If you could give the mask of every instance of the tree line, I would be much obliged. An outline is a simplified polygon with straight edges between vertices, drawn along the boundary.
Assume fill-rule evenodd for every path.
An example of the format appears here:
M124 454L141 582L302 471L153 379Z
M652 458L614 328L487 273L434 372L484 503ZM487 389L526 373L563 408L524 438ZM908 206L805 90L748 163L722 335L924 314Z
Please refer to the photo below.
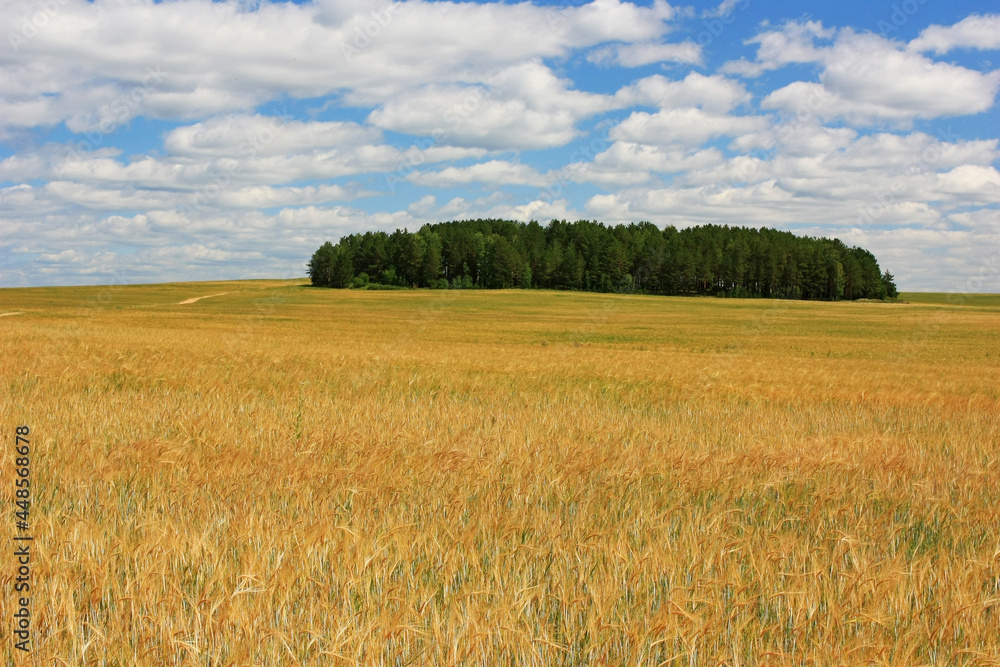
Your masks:
M369 232L344 236L337 244L325 243L312 255L307 271L313 285L326 287L537 288L676 295L691 294L824 300L896 298L897 292L891 273L882 272L874 255L861 247L847 247L841 240L803 236L774 229L704 225L678 230L671 225L662 230L648 222L610 226L594 221L552 221L546 226L507 220L477 219L424 225L419 231Z

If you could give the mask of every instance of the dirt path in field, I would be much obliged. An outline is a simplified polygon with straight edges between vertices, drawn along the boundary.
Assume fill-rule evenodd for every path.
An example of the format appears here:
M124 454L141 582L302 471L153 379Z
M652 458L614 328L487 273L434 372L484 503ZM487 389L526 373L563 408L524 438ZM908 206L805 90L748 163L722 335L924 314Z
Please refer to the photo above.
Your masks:
M203 299L211 298L224 295L230 292L226 292L212 295L208 295L199 297L191 298L181 302L177 305L186 305L191 304Z
M15 312L0 313L0 317L10 316L15 315L22 314L22 311L13 311Z

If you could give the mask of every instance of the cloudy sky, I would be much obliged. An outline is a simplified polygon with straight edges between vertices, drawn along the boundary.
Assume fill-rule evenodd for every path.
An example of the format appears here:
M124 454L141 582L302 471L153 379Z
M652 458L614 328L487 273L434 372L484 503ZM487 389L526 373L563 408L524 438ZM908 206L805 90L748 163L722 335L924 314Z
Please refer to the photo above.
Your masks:
M655 222L680 227L708 223L773 227L836 238L871 249L903 290L1000 291L1000 110L1000 17L988 2L919 0L800 3L748 0L672 5L661 0L497 3L360 0L314 0L303 3L118 0L0 0L0 262L0 286L93 284L301 276L314 248L344 234L474 217Z

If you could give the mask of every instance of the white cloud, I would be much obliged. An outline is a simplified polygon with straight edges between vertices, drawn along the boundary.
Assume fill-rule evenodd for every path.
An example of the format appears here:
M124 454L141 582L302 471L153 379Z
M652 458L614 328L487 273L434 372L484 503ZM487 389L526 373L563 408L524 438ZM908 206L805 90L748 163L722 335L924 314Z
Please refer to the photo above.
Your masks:
M436 172L413 172L406 179L418 185L434 187L449 187L473 183L537 185L544 185L548 179L540 174L532 167L503 160L493 160L464 167L450 167Z
M748 44L759 44L755 62L743 60L726 62L719 70L724 74L735 74L753 77L758 76L765 71L777 69L790 64L821 62L824 56L824 48L816 46L816 40L830 40L835 34L836 30L824 28L821 22L814 21L802 22L791 21L785 24L781 29L764 32L747 41Z
M238 187L219 187L214 183L201 188L182 191L172 190L111 187L67 181L50 181L42 187L31 191L32 196L19 199L5 197L4 201L11 209L27 215L58 210L63 207L81 208L99 212L123 210L130 211L140 210L147 211L180 208L250 209L349 201L370 194L338 185L324 185L300 187L276 187L261 185Z
M266 156L283 155L349 146L357 146L382 141L380 130L350 122L308 122L259 114L255 115L217 117L173 130L164 138L164 148L176 155L197 156Z
M767 126L767 121L764 117L748 116L733 116L708 112L696 108L665 109L652 115L646 112L635 112L611 130L610 137L616 140L653 145L675 145L695 146L720 136L734 136L762 129Z
M640 43L602 47L591 52L587 57L588 61L601 65L616 65L633 68L655 63L668 62L691 64L702 64L702 53L701 46L694 42L670 43L644 42Z
M953 168L967 164L987 165L1000 158L997 140L984 140L947 142L938 140L924 133L915 132L904 135L881 133L861 137L840 147L840 151L825 158L824 162L834 168L855 171L862 170L887 174L916 174Z
M747 134L736 138L730 145L732 149L745 152L776 149L779 145L784 155L795 156L821 156L848 146L859 134L851 128L830 128L820 124L811 118L811 122L795 122L779 123L764 131Z
M407 212L418 217L425 217L435 210L437 202L435 196L429 194L424 196L419 200L410 204L407 208Z
M838 113L844 116L859 115L864 117L870 114L887 119L911 117L931 118L979 113L992 107L1000 82L1000 71L986 74L947 63L934 62L913 53L900 51L885 40L871 35L857 35L844 31L830 55L821 80L826 89L838 98Z
M782 31L768 33L759 38L762 45L758 52L758 66L768 69L792 62L817 62L823 65L819 83L796 81L769 94L761 103L762 108L830 120L841 118L853 124L863 125L881 121L890 121L905 125L917 118L935 118L980 113L991 108L1000 85L1000 70L986 73L947 63L935 62L912 50L902 50L894 43L872 34L857 34L848 29L840 30L833 46L818 48L811 41L824 32L804 29L799 24L790 24ZM789 52L782 51L780 45L788 45Z
M563 199L550 200L539 199L520 205L506 208L496 213L502 213L503 217L525 222L532 220L546 222L553 219L566 220L577 220L581 218L580 213L576 211Z
M53 182L86 184L104 189L117 188L136 194L145 191L162 201L173 201L180 206L197 193L207 191L236 192L262 192L261 188L271 188L271 192L292 192L287 189L280 190L275 186L303 181L367 174L397 175L400 181L417 166L484 156L485 150L446 146L398 148L382 144L357 144L365 139L379 134L376 129L366 133L347 132L339 148L321 145L320 137L325 133L332 133L331 141L342 134L343 127L312 127L306 123L296 123L286 130L280 129L264 135L221 129L217 132L202 133L202 127L182 128L168 135L168 143L179 152L162 156L137 156L131 161L122 161L110 150L66 156L71 152L66 148L33 153L0 161L0 178L46 178ZM299 188L298 192L327 197L335 190L316 187ZM225 205L226 196L212 195L212 206ZM251 123L251 127L272 127L265 121ZM314 148L307 145L309 137L316 137L317 144ZM342 194L353 198L358 192L342 190ZM257 141L260 136L273 137L270 141ZM23 171L24 166L30 166L30 173Z
M1000 232L1000 209L980 209L973 211L957 212L950 215L948 219L962 227L982 231Z
M415 87L483 80L495 71L539 57L564 57L574 50L614 41L629 43L659 39L673 10L660 0L648 8L609 0L556 9L528 4L424 2L420 0L383 4L384 16L370 3L305 5L263 2L252 11L235 11L233 7L202 0L161 3L141 2L113 7L113 14L100 2L64 0L46 24L16 49L4 49L0 57L0 116L7 127L29 127L67 121L74 132L112 127L138 115L176 120L246 110L278 97L313 98L342 92L351 104L376 105ZM0 21L7 26L20 25L21 10L15 2L0 5ZM158 75L151 81L149 67Z
M569 164L559 172L559 179L582 183L595 183L607 186L625 186L643 184L657 174L676 174L691 170L704 170L725 161L720 151L714 148L692 151L620 141L616 141L606 150L596 155L592 162L577 162Z
M814 127L798 128L794 134L775 133L771 151L766 157L707 155L703 152L673 158L687 161L667 186L647 180L618 181L623 188L613 193L591 196L586 206L587 213L607 220L624 221L640 219L680 226L710 222L790 227L813 223L822 235L852 224L867 229L921 226L925 229L945 229L957 222L982 225L993 218L981 212L971 213L965 208L1000 205L1000 174L991 163L999 157L996 140L943 142L920 132L902 136L886 133L859 137L852 130ZM570 165L578 172L598 171L599 160L612 171L632 174L655 170L661 150L618 143L589 164ZM815 143L816 152L788 149L801 136Z
M917 51L933 51L939 55L956 48L1000 49L1000 15L992 14L990 15L972 15L951 26L933 25L923 30L918 37L909 43L908 48Z
M837 234L848 244L869 248L879 257L881 265L894 274L897 284L914 291L947 291L959 293L979 292L1000 293L1000 235L997 227L987 230L960 230L906 227L897 229L845 229Z
M600 112L613 108L615 100L610 96L571 90L569 80L557 78L547 66L535 61L502 70L490 78L489 86L427 86L415 92L398 96L369 115L368 122L384 129L431 137L456 145L498 149L544 148L563 145L579 135L576 122Z
M701 15L706 18L715 17L727 17L737 9L743 10L749 6L751 0L723 0L718 7L713 10L707 10Z
M939 191L951 194L961 195L964 202L978 201L988 203L1000 204L1000 173L993 166L969 165L962 165L946 173L938 175Z
M719 75L706 76L693 71L682 80L676 81L670 80L660 75L655 75L641 79L621 89L616 93L615 98L619 105L623 107L638 105L653 106L663 109L689 107L699 107L706 110L723 113L729 111L738 105L748 103L751 97L742 84L738 82Z
M807 221L828 226L853 222L858 217L851 201L828 207L827 201L792 193L773 178L750 184L731 184L727 181L688 186L627 188L608 195L596 195L589 200L585 208L589 214L611 221L650 220L660 225L669 224L682 227L698 224L727 224L787 228Z

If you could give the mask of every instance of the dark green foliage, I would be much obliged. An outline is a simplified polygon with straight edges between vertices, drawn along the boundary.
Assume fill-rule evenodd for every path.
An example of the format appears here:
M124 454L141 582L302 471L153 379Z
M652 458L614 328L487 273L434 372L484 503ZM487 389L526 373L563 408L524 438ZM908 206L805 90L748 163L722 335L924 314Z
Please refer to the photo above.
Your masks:
M314 286L341 287L348 287L354 279L355 275L350 249L342 244L335 246L328 242L315 252L308 265L308 274Z
M364 287L371 281L387 286L449 288L530 288L569 289L624 293L699 294L726 296L816 299L820 300L896 298L897 293L892 274L882 271L875 257L866 249L847 246L837 239L802 237L779 230L707 225L679 230L671 227L661 230L649 222L609 227L595 221L551 221L545 228L534 221L526 224L513 221L478 219L426 225L414 234L402 229L392 233L376 232L346 236L336 245L327 242L315 252L308 266L313 285L335 287Z
M886 270L882 276L882 281L886 298L894 299L898 297L898 292L895 284L893 275Z

